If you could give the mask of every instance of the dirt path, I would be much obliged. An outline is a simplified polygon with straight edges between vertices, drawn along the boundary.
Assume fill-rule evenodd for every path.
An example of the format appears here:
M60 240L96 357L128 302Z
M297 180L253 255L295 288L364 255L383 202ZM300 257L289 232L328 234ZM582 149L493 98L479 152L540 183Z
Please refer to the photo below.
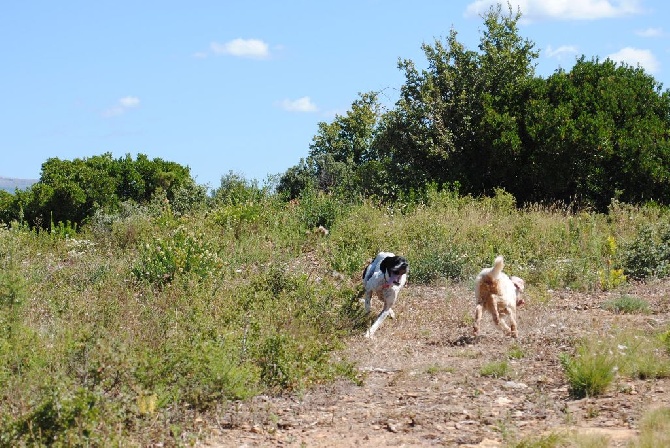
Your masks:
M386 321L372 340L354 336L341 356L356 361L361 371L362 386L343 381L290 397L257 397L249 402L231 405L220 417L204 447L261 447L270 446L311 447L456 446L499 447L522 439L568 430L607 437L611 447L623 446L636 434L640 417L646 411L659 406L670 406L670 380L618 380L603 397L572 400L557 355L570 349L575 339L583 336L608 337L615 328L667 329L670 324L670 281L631 289L628 293L649 301L654 312L649 315L615 315L600 308L602 302L621 293L582 294L565 292L549 292L544 304L533 299L533 291L529 289L527 306L519 311L520 338L517 342L504 337L487 315L482 324L482 337L475 342L470 336L473 308L473 293L463 285L438 288L410 286L403 291L395 308L397 319ZM481 376L481 367L507 360L511 373L502 378ZM510 353L522 353L520 359L508 359Z

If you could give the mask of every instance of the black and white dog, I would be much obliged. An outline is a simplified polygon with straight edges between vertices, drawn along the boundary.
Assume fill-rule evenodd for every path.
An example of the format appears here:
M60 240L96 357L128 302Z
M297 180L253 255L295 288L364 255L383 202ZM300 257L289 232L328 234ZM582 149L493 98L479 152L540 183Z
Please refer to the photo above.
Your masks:
M387 317L395 318L395 314L391 308L397 298L400 291L406 283L409 269L409 264L405 258L389 252L380 252L370 264L364 269L362 279L365 290L364 297L366 312L370 313L371 298L375 292L384 303L383 309L373 324L367 331L365 335L368 338L372 338L375 332Z

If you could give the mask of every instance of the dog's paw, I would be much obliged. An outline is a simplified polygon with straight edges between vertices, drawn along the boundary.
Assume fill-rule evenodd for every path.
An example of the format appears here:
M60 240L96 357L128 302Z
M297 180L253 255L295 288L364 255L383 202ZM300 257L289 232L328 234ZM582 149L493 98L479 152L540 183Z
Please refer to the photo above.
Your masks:
M371 333L370 330L367 330L364 336L367 339L372 339L374 337L374 333Z
M395 315L394 311L391 309L390 308L388 315L391 319L395 319L396 316Z

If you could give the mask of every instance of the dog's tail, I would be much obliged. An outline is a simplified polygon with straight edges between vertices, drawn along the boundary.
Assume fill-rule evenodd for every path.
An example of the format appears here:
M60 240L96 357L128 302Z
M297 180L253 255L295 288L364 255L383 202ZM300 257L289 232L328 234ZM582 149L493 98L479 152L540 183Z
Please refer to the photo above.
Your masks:
M503 269L504 265L504 260L503 256L498 255L495 259L490 274L492 278L496 278L499 276Z

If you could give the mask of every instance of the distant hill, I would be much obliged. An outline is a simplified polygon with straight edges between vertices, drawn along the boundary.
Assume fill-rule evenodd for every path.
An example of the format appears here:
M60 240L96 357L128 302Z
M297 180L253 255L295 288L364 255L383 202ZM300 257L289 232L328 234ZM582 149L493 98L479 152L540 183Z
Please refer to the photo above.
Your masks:
M27 188L38 181L35 179L26 179L10 178L0 177L0 190L4 190L9 192L14 193L16 189L23 190Z

